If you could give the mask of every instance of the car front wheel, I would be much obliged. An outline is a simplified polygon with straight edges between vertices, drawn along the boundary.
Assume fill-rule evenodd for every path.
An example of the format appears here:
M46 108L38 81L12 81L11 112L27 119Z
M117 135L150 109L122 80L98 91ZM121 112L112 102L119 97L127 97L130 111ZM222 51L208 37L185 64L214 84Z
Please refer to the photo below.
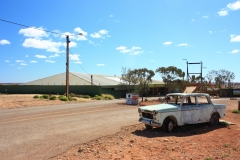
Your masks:
M170 119L169 118L165 120L163 128L164 130L164 132L169 133L173 132L174 126L174 122Z

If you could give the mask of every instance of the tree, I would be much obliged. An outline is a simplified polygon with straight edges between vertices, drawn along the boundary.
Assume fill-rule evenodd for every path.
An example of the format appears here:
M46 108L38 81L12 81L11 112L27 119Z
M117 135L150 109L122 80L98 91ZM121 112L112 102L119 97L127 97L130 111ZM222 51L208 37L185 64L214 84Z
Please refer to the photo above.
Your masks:
M135 69L131 71L130 70L130 74L134 76L134 78L135 76L138 82L138 85L135 86L135 91L139 93L140 96L141 94L142 100L143 102L143 96L147 93L145 92L149 90L149 85L152 81L152 77L155 75L154 71L146 69L147 68L143 68L139 69Z
M185 83L180 79L184 79L185 74L186 73L181 70L182 69L177 69L179 68L172 66L170 66L166 68L164 67L159 67L155 72L159 73L162 78L164 83L166 84L166 88L168 88L168 91L173 92L175 88L176 89L183 90L184 87L185 89Z
M126 69L126 67L122 67L122 74L120 80L123 81L119 83L126 86L127 86L128 92L131 92L132 88L133 88L132 85L136 85L138 83L138 79L137 78L133 73L131 69Z
M225 86L228 88L232 88L233 84L234 83L232 83L235 78L235 74L232 72L228 71L224 69L220 69L222 70L214 71L216 70L209 71L207 75L206 74L206 78L210 81L214 81L217 86L218 84L219 89L223 88Z

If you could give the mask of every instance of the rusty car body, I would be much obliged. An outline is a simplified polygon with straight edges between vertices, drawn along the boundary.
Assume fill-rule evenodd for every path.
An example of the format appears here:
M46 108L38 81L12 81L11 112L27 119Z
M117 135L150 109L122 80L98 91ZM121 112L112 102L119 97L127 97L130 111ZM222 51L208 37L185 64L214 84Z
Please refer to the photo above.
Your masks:
M166 95L166 96L160 104L148 106L139 107L138 110L140 118L139 121L145 124L146 128L150 129L153 127L163 127L165 132L172 132L175 126L181 126L187 124L192 124L209 122L211 125L216 126L219 122L219 118L225 117L226 105L224 104L213 104L209 95L204 93L171 93Z

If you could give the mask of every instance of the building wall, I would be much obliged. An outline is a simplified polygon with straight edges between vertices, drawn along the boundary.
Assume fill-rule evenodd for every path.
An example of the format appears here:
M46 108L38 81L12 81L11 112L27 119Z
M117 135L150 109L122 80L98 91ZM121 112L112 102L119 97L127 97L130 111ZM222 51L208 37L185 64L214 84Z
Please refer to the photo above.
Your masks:
M0 85L0 93L7 93L5 92L12 94L62 94L66 93L66 86L62 85ZM97 94L97 95L101 95L102 91L101 86L90 86L92 85L86 86L73 85L69 86L69 93L71 93L87 95L93 96Z

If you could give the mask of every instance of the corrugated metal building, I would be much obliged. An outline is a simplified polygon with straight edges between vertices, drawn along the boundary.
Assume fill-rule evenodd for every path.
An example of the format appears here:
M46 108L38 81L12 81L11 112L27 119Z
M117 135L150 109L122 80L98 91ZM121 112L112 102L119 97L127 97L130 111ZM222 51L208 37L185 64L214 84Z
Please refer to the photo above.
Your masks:
M87 74L72 72L70 72L69 75L69 85L91 85L92 82L92 85L109 86L120 85L121 81L119 76L100 75L95 74L89 75L91 74ZM33 81L26 83L26 85L66 85L66 73L63 73L59 74L44 78ZM153 79L152 84L165 84L161 81L157 80L154 80ZM92 79L91 77L92 75Z

